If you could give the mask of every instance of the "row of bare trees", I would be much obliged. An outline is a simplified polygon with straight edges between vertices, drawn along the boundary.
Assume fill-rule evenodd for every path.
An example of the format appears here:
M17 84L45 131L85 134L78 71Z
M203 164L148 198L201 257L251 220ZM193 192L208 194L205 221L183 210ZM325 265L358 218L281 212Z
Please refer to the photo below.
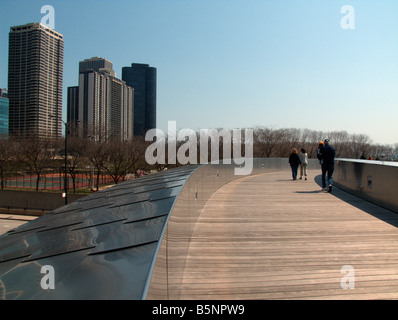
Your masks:
M77 174L83 170L89 171L92 167L96 173L96 188L98 191L99 185L99 180L102 172L111 176L115 184L126 179L127 174L137 176L142 172L155 169L147 166L143 157L147 144L142 137L137 137L132 141L124 141L126 142L112 140L100 143L92 140L75 137L68 137L67 144L67 172L73 183L73 189L76 190L75 183ZM28 171L36 175L36 190L39 190L39 185L42 175L50 170L58 172L64 172L65 148L65 139L48 139L30 136L26 138L18 138L0 139L0 165L1 187L4 190L5 173L16 173L19 171Z
M398 155L398 142L394 145L384 145L374 144L366 134L350 134L345 131L322 132L306 129L288 128L276 129L258 126L253 129L253 157L288 157L291 152L292 148L305 148L310 158L315 158L319 141L328 138L336 151L336 156L342 158L359 158L363 156L388 160L392 160ZM104 142L97 142L92 139L69 136L67 142L67 171L73 183L74 189L77 173L90 168L96 172L96 187L98 191L100 174L105 173L112 177L115 184L125 180L128 175L137 176L143 172L160 171L168 167L179 165L159 164L149 165L145 158L145 151L153 141L145 141L144 137L135 137L130 141L124 141L111 140ZM19 170L30 171L36 175L36 190L38 190L42 174L52 168L63 172L65 155L65 139L44 139L32 136L27 138L18 138L0 139L0 166L1 188L4 189L4 176L6 172L15 172ZM219 144L219 155L221 160L223 155L223 142L220 137ZM200 149L198 132L198 139L197 154L199 155ZM181 141L177 143L177 148L185 142Z
M366 158L372 157L374 159L378 158L381 160L396 160L398 152L398 143L391 145L386 144L384 145L373 143L370 137L365 134L351 134L346 131L335 131L327 132L304 129L289 128L275 129L260 126L254 128L254 157L288 157L293 148L303 148L307 151L309 158L315 158L319 142L327 138L336 150L336 157L358 159L364 156Z

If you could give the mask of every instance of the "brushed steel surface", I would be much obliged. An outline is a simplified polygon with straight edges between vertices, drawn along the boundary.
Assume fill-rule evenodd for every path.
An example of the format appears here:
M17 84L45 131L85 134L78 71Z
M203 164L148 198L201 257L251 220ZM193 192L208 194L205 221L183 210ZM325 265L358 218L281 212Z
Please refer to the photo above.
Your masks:
M198 166L178 168L128 181L81 199L66 206L56 209L45 215L10 231L0 237L0 299L142 299L144 289L150 276L150 272L167 219L178 193L189 176ZM41 267L46 265L53 266L55 275L55 289L42 289L41 281L45 275L41 273Z
M336 186L361 198L379 205L395 212L398 212L398 199L397 195L398 187L398 163L368 160L337 159L335 165L335 171L334 176Z

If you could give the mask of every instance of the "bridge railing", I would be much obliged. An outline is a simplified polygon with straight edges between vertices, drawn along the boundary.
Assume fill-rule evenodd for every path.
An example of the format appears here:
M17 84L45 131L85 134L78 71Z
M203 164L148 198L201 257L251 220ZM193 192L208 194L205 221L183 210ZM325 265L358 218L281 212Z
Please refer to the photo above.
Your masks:
M389 162L369 160L341 159L336 159L335 165L334 182L336 186L363 199L381 206L398 213L398 162Z

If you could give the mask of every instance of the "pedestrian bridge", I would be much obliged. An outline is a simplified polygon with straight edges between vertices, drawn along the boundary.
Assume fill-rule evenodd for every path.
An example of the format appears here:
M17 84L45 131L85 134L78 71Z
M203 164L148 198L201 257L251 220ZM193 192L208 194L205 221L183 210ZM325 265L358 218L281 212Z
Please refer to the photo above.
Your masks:
M254 169L250 176L235 176L232 165L216 165L186 166L126 182L79 200L15 229L0 237L0 299L381 299L398 298L398 202L396 198L398 167L391 164L367 161L337 160L334 177L336 186L332 193L322 192L320 185L320 168L317 161L311 161L307 180L292 181L287 159L254 159ZM54 289L43 289L41 267L50 265L55 270Z

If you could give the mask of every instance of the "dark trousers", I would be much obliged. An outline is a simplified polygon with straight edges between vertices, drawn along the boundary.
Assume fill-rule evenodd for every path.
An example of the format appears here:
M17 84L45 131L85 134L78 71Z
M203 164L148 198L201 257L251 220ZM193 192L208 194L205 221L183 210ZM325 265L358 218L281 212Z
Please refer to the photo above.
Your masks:
M296 180L297 179L298 165L291 165L292 174L293 180Z
M325 188L326 188L327 185L331 185L333 184L333 180L334 164L322 164L322 187ZM325 180L326 176L327 178L327 183Z

